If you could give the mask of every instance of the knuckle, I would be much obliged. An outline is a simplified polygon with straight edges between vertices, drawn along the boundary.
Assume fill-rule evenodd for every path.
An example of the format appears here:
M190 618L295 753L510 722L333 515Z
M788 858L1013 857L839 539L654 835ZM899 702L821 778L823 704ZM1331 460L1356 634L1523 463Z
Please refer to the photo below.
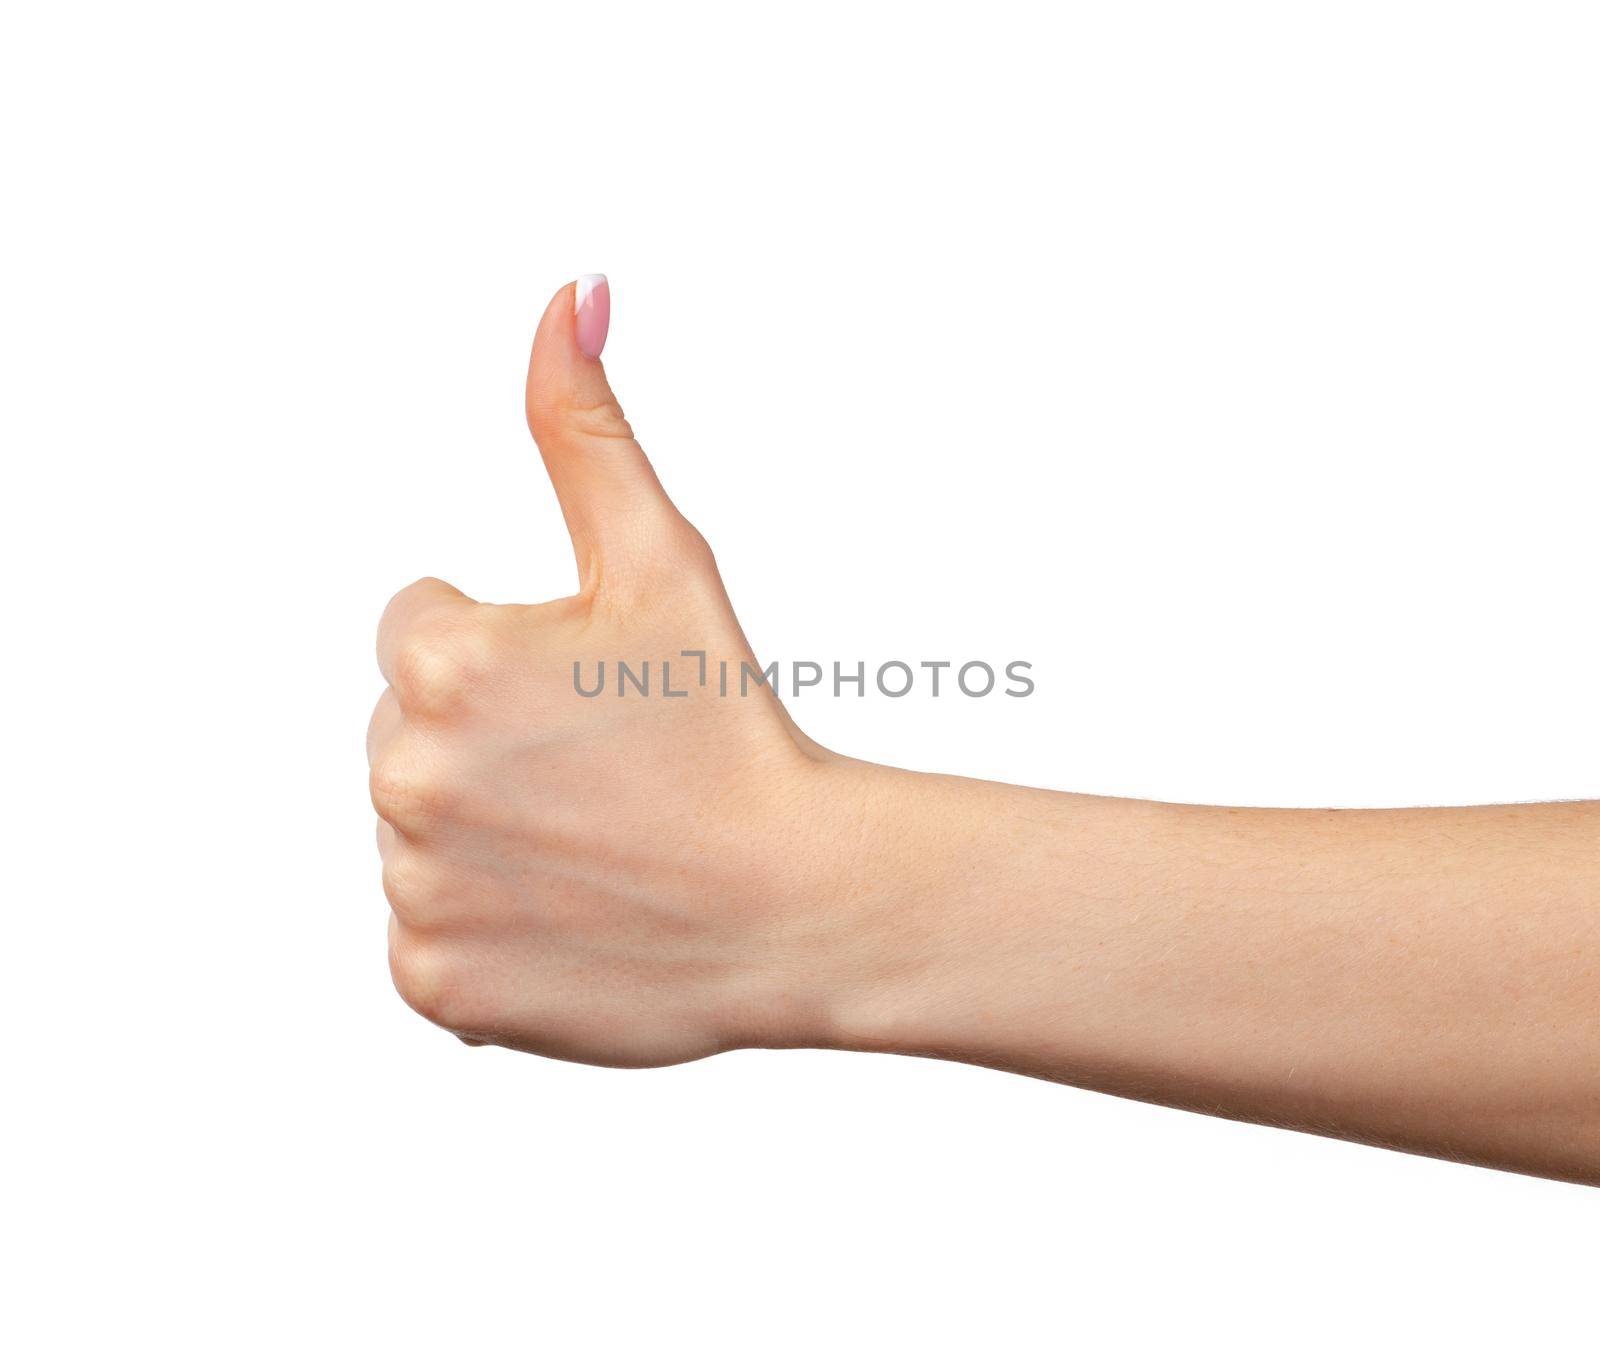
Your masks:
M444 635L419 635L408 640L397 653L393 681L396 694L402 704L414 713L436 716L446 715L458 708L463 701L470 674L461 642Z
M415 715L444 720L474 704L492 680L502 654L503 626L493 609L482 609L470 616L419 629L401 643L396 654L392 682L397 700L403 708Z
M686 519L674 511L651 522L642 541L643 562L640 568L641 578L647 588L677 591L688 581L692 583L716 578L716 566L710 547L703 535Z
M614 399L587 406L570 406L565 409L566 423L578 433L588 439L634 441L633 431L620 406Z
M679 516L669 532L668 547L678 565L701 569L715 571L715 560L711 547L702 533L690 521Z
M366 753L370 765L374 759L383 737L382 733L388 720L388 707L381 697L369 720L365 738ZM385 697L390 696L386 692Z
M683 564L712 576L717 575L717 559L704 535L687 520L683 520L682 538L677 542Z
M614 396L588 403L574 403L561 390L551 386L529 384L525 406L527 424L540 445L574 440L630 442L634 439L632 429Z
M465 596L457 587L438 577L431 575L425 575L405 586L392 597L383 614L380 625L390 623L406 613L428 608L433 603L439 601L465 600Z
M433 1023L452 1030L470 1029L470 985L465 966L446 946L401 931L390 943L390 967L394 985L402 1000L415 1012Z
M392 755L381 757L372 765L369 776L369 789L375 812L401 832L413 831L447 816L452 808L451 796L439 781L412 765Z
M411 848L401 848L384 863L382 877L384 893L395 916L403 924L412 928L425 928L436 924L440 917L442 889L430 869Z

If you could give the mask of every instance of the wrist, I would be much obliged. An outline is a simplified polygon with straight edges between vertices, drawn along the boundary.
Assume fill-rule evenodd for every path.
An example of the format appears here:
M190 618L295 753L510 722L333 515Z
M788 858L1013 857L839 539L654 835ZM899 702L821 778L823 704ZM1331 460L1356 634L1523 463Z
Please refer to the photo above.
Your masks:
M989 850L991 832L969 798L991 784L921 774L848 759L831 758L808 766L812 781L804 850L811 859L802 913L791 915L774 965L763 1044L908 1053L937 1052L941 1002L971 995L962 988L982 973L982 944L975 931L995 915L993 884L1003 884Z
M1172 808L1149 802L1081 796L847 762L832 796L848 803L856 822L847 847L834 848L826 902L831 911L827 934L808 963L808 1042L823 1047L949 1058L1034 1070L1033 1044L1043 1035L1058 1047L1052 1065L1095 1054L1095 978L1086 976L1136 899L1143 873L1164 850Z
M768 798L781 807L779 816L747 823L760 854L765 933L750 965L727 1047L859 1048L860 1030L871 1021L870 1005L897 985L906 941L908 857L914 845L908 836L915 814L907 798L910 773L823 753L795 762Z

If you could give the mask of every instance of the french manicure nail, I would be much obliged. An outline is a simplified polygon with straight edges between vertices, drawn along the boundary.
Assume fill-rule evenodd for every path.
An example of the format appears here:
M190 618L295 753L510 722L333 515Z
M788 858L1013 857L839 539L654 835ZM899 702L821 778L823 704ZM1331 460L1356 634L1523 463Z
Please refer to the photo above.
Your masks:
M576 283L575 298L575 328L577 345L583 354L591 358L599 358L606 342L610 316L610 298L607 278L602 274L588 274L580 277Z

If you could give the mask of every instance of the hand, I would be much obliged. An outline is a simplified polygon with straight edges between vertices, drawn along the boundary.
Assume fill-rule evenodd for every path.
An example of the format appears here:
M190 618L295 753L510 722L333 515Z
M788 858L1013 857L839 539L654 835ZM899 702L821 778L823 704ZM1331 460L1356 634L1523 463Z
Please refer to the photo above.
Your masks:
M798 732L769 688L741 673L754 662L704 540L669 502L611 392L598 359L609 299L602 280L576 311L574 286L557 293L540 323L527 376L527 414L572 536L581 579L578 595L539 605L480 605L440 580L419 580L392 599L379 627L378 662L389 685L374 713L367 741L390 920L390 960L396 986L411 1007L465 1038L588 1062L640 1066L679 1062L744 1044L792 1042L819 1013L800 973L806 950L826 946L840 917L838 867L851 832L852 793L838 782L849 770ZM648 693L618 688L619 661L637 677L648 662Z

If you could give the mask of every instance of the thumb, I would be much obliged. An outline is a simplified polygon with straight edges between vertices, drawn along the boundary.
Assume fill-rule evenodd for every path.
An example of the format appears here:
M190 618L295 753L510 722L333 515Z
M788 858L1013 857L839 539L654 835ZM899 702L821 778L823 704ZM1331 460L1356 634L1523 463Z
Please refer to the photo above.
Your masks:
M605 277L592 274L560 289L545 310L533 345L526 385L526 415L557 495L575 549L581 585L586 592L598 587L605 573L608 584L642 568L654 543L683 522L667 497L613 395L599 359L609 324L609 287Z

